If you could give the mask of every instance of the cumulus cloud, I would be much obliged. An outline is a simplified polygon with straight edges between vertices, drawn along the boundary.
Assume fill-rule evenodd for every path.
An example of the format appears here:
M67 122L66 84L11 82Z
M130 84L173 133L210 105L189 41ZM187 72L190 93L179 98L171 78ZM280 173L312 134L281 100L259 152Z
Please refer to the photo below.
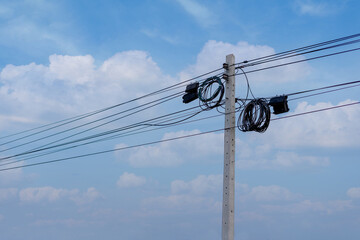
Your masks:
M212 40L209 40L204 46L197 56L196 64L190 66L179 74L182 79L187 79L221 67L225 60L225 55L234 53L236 62L241 62L247 60L274 54L275 50L269 46L263 45L253 45L246 42L239 42L235 44ZM280 83L298 80L308 75L310 71L310 68L307 63L299 63L299 64L284 66L280 68L276 68L271 70L263 71L248 75L252 86L269 81L269 76L271 76L271 83ZM262 64L260 68L279 64L287 62L289 60L281 60L274 63L270 63ZM298 57L290 60L299 60L304 59L303 57ZM246 69L247 70L256 69L251 67Z
M82 56L50 55L48 65L37 64L33 63L21 66L7 65L0 71L0 98L2 102L2 114L9 117L0 123L3 129L9 119L23 123L43 120L50 116L63 116L69 114L73 115L115 104L144 94L170 84L173 80L163 74L157 65L147 53L142 51L127 51L118 53L103 62L99 67L95 66L93 57L89 55Z
M117 182L117 186L121 188L139 187L140 186L144 185L146 182L146 178L141 176L137 176L133 173L124 172L119 178Z
M360 127L356 120L360 118L360 108L357 106L350 106L319 113L310 114L285 120L273 121L262 139L268 143L270 139L274 146L279 147L297 147L301 146L314 147L332 147L355 146L359 146L359 135L354 133L360 132ZM321 102L312 105L306 102L301 102L291 114L295 114L325 108L332 107L353 102L352 100L347 100L336 104Z
M223 134L209 133L211 134L202 135L191 138L181 139L174 141L165 142L152 146L140 147L135 149L128 155L123 154L118 155L118 159L126 161L131 165L135 167L147 167L151 166L168 167L178 166L179 165L186 161L200 161L203 159L211 158L212 155L221 153L223 152L222 145ZM200 133L199 129L198 130L186 131L170 132L163 135L162 140L174 138L188 135ZM120 143L119 147L123 147L125 145ZM192 148L192 152L188 150Z

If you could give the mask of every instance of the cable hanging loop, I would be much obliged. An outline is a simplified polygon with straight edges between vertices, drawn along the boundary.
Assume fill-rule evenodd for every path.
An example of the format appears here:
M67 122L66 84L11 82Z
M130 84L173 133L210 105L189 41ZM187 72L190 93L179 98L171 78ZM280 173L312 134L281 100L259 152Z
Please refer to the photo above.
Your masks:
M271 113L267 102L266 99L260 98L259 99L255 99L250 101L244 108L241 112L237 123L237 126L240 131L246 132L251 131L255 131L261 133L265 132L269 126Z
M201 107L205 110L208 110L216 107L220 105L222 101L224 93L224 86L219 76L212 76L214 77L207 78L200 86L198 90L198 96L200 101L204 104L205 108ZM218 85L215 91L213 90L214 84Z

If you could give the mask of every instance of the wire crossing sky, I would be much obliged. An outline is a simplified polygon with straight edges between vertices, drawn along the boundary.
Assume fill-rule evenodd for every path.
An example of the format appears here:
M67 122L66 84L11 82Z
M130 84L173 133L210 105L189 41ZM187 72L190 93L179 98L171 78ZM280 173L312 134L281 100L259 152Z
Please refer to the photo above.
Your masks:
M236 131L236 146L235 239L360 239L360 214L359 137L360 128L359 81L360 34L357 28L359 3L353 0L232 1L211 0L204 3L198 0L152 1L79 1L17 0L0 2L0 99L0 239L7 239L188 239L221 239L221 208L223 161L224 99L221 99L225 56L234 53L236 65L236 119L249 103L255 104L260 98L265 105L274 97L288 96L289 112L274 115L272 106L268 127L262 133ZM199 82L202 98L184 105L182 98L187 84Z

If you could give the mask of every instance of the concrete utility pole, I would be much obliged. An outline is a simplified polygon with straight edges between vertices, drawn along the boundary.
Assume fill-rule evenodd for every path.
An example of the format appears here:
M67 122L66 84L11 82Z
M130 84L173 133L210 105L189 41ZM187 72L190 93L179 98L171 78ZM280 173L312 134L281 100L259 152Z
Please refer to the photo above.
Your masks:
M222 217L222 240L234 240L234 203L235 181L235 64L235 56L232 54L226 56L226 64L224 64L225 72L227 76L226 82L225 97L225 122L224 145L224 161L223 184L223 194Z

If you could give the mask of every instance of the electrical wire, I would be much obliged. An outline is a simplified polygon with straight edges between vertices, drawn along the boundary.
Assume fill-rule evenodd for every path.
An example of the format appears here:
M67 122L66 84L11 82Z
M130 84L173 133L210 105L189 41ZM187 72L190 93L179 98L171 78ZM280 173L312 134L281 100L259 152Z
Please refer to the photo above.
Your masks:
M296 100L300 99L314 96L319 95L325 94L327 93L334 92L342 90L356 87L360 86L360 84L356 84L358 85L349 86L336 89L332 90L329 90L313 94L311 94L295 98L292 98L287 101L290 101Z
M0 171L7 171L15 169L36 166L41 165L58 162L87 157L97 155L129 149L141 147L160 143L165 142L173 141L181 139L193 137L208 134L226 130L231 128L224 128L222 129L218 129L204 132L187 135L178 137L170 138L157 141L149 142L130 146L115 148L116 149L107 150L96 152L86 154L78 155L70 157L62 158L40 162L11 167L5 168L1 168ZM287 118L299 116L307 114L310 114L318 112L330 110L338 108L345 107L357 104L360 104L360 100L359 102L355 102L331 107L315 110L307 112L300 113L278 118L271 120L279 120Z
M219 68L208 72L186 80L180 82L153 92L134 98L133 99L98 110L83 114L73 117L51 123L45 125L22 131L5 136L0 137L0 139L3 139L27 133L47 127L49 128L21 137L23 138L13 140L6 143L5 144L26 138L54 129L79 120L101 113L114 108L140 100L144 98L150 97L159 94L173 90L183 86L184 84L206 76L207 75L212 74L223 69ZM205 79L199 80L204 81ZM62 124L55 125L59 123Z
M255 131L261 133L265 132L269 125L271 112L267 102L266 99L254 99L247 103L241 112L238 119L237 126L240 131L246 132L251 131Z
M244 62L237 63L234 65L238 65L250 63L256 61L268 59L273 59L278 57L282 57L287 55L297 53L315 48L320 47L339 42L355 38L360 37L360 33L356 34L355 34L327 41L314 44L298 48L281 52L280 53L272 54L265 56L248 60L242 61Z
M249 64L239 66L239 67L236 68L241 68L250 67L258 65L281 60L293 57L300 56L313 53L330 49L344 46L354 44L360 42L360 38L359 40L355 40L339 44L318 49L308 51L300 53L295 54L287 55L280 57L272 58L264 60Z
M95 140L91 142L84 143L60 149L55 150L50 152L41 153L36 155L34 155L16 160L0 164L0 167L17 163L29 160L36 158L45 156L63 151L69 150L74 148L83 146L94 143L122 138L123 137L131 136L147 132L151 132L174 126L182 125L190 123L195 122L211 119L217 117L222 116L222 114L216 114L218 115L214 115L202 118L181 122L171 125L166 125L152 129L144 130L142 130L151 127L149 126L145 126L140 129L137 129L122 133L109 137L108 137L101 139Z
M260 71L267 70L279 67L281 67L298 63L314 60L327 57L333 56L337 55L351 52L360 50L360 48L353 48L353 49L341 51L329 54L322 55L306 59L299 60L285 63L271 66L261 68L252 70L246 71L246 74L252 73ZM233 75L237 76L235 75L241 75L244 73L238 73Z
M199 86L198 91L199 102L200 106L205 106L201 108L204 110L209 110L219 106L223 98L224 94L225 91L224 86L220 78L216 76L207 79ZM217 86L215 90L213 90L213 87L216 83Z
M51 146L41 148L37 148L20 153L5 157L0 158L0 161L16 157L38 152L50 149L67 145L85 141L90 140L94 138L98 138L104 136L113 134L122 131L135 128L139 126L143 126L146 125L151 124L151 120L152 121L158 120L163 118L181 113L182 113L198 108L198 106L197 106L185 109L168 114L160 116L150 119L142 121L132 124L118 128L100 133L81 138Z
M2 171L6 171L15 169L28 167L47 164L52 163L71 160L74 159L81 158L98 155L108 153L129 149L146 146L155 144L160 143L172 141L182 139L213 133L225 130L226 129L218 129L214 130L198 133L183 136L165 139L162 140L145 143L129 146L123 147L107 150L96 152L86 154L78 155L71 157L62 158L51 160L36 163L21 165L23 166L17 166L6 168L4 168L0 169L0 173Z
M1 150L0 151L0 152L4 152L13 149L30 144L52 137L71 131L91 124L122 114L132 111L139 108L143 107L143 108L139 110L129 114L125 115L104 123L95 126L91 128L72 135L58 140L54 142L49 143L43 146L45 146L50 145L54 143L89 131L106 125L132 115L148 109L158 105L174 99L180 96L182 94L180 93L176 93L147 103L134 107L102 118L83 124L55 133L39 138L35 139L31 141L14 146ZM156 103L150 106L147 105L154 103ZM5 143L1 144L0 145L1 146L5 144ZM18 140L22 140L20 137ZM11 141L9 142L14 142L15 140Z

